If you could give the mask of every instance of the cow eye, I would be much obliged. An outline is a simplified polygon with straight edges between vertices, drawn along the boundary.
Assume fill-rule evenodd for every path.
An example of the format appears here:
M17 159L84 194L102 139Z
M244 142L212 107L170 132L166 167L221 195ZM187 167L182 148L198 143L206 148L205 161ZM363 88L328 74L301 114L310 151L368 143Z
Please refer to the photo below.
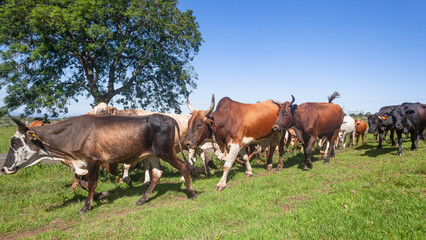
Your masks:
M199 121L196 125L197 128L200 128L202 125L201 121L200 123Z
M11 144L12 148L16 149L18 145L18 142L16 140L12 140Z

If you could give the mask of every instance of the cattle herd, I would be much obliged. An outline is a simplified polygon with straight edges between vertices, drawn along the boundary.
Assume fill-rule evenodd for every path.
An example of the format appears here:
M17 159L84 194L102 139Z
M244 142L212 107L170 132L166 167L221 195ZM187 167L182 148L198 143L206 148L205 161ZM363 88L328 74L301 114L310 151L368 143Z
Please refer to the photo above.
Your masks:
M33 165L44 159L48 159L60 162L70 167L75 174L75 182L89 193L80 215L91 208L93 199L99 199L109 196L107 192L95 193L100 166L104 164L112 171L119 163L124 163L124 179L130 183L127 173L129 168L142 161L145 169L145 184L150 184L144 195L137 202L138 206L144 204L148 199L163 173L160 166L160 159L167 162L180 171L190 198L195 198L196 194L191 184L190 176L195 177L198 171L193 165L198 153L203 161L206 174L210 174L210 167L216 168L206 150L212 147L217 158L224 161L223 175L216 187L219 191L226 188L228 174L236 160L246 166L245 174L249 176L253 175L250 160L253 155L265 149L269 150L265 166L271 170L274 151L278 148L279 156L277 170L281 170L284 166L283 160L284 146L292 142L300 141L304 152L304 171L312 167L311 154L316 142L327 144L324 164L328 164L335 155L335 146L345 147L347 134L352 145L355 140L358 146L360 136L363 142L367 126L364 121L345 116L340 106L331 102L340 95L336 92L328 97L328 102L308 102L297 105L293 96L291 100L283 103L270 100L253 104L239 103L227 97L222 98L215 107L214 94L207 110L195 110L187 98L187 105L192 114L183 115L158 113L141 110L123 110L101 103L87 114L49 125L37 124L27 125L14 117L10 117L18 126L16 133L11 138L9 151L4 165L1 169L1 174L12 174L23 168ZM397 155L401 155L403 134L411 137L411 150L417 150L419 138L424 140L423 134L426 124L426 105L419 103L404 103L400 105L382 107L377 113L368 117L368 133L374 133L379 142L377 149L381 147L389 130L393 147L398 144ZM189 161L183 153L183 149L188 150ZM182 152L183 162L175 153ZM394 131L398 140L394 142Z

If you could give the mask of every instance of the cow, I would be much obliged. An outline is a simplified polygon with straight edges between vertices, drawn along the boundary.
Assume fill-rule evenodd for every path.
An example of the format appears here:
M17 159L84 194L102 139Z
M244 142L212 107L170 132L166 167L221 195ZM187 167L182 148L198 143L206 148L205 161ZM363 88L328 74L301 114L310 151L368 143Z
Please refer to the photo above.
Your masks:
M179 170L184 177L189 197L194 199L196 195L188 175L196 176L195 171L184 157L186 164L177 157L174 149L175 135L175 128L179 136L179 127L176 121L170 117L158 114L154 114L147 116L128 117L124 116L106 116L84 115L72 118L55 124L30 128L17 119L10 117L19 127L11 139L9 151L1 171L2 174L12 174L23 168L28 167L44 159L48 159L61 162L73 169L74 173L81 176L80 185L84 190L88 191L88 196L83 207L78 213L83 214L91 208L93 199L100 199L105 197L109 194L105 192L95 193L98 178L99 168L102 163L125 163L129 164L149 157L152 168L152 182L143 196L137 201L137 205L144 204L157 184L163 172L160 168L159 159L166 161Z
M359 142L359 138L362 137L362 143L366 142L365 141L365 134L367 127L366 122L358 118L355 122L355 130L356 146L358 146Z
M185 144L188 148L194 148L200 145L208 139L214 139L218 145L221 152L226 154L223 175L220 181L216 186L216 190L220 191L226 188L228 174L237 156L240 152L245 162L246 169L245 176L251 176L253 175L246 150L246 146L257 143L262 146L269 146L270 152L266 164L268 171L272 166L272 159L275 148L278 143L276 133L272 130L272 126L277 116L278 106L271 100L261 102L253 104L246 104L234 101L228 97L224 97L218 102L216 110L213 112L215 102L213 93L210 106L207 111L194 109L187 98L187 105L192 114L188 124L188 132ZM280 155L277 170L283 169L283 161L282 157L283 151L283 147L279 147Z
M382 141L385 141L386 135L389 130L390 132L390 137L392 145L392 146L396 146L396 144L394 140L394 125L392 117L392 115L388 114L398 105L394 105L390 106L385 106L380 109L379 112L368 117L368 121L369 127L367 131L370 133L374 133L374 134L378 133L379 137L379 143L377 147L377 149L381 149L382 147Z
M423 138L423 132L426 126L426 111L423 104L419 103L404 103L399 106L394 107L391 112L384 113L383 116L388 115L392 115L393 124L395 128L397 136L398 144L398 148L397 155L400 156L402 155L402 144L403 140L402 137L402 133L406 134L410 133L412 142L411 149L412 151L416 151L418 148L418 144L419 138Z
M295 100L294 96L292 94L292 101L279 104L278 116L273 126L274 131L283 131L288 129L294 127L298 136L300 136L302 145L304 148L304 153L305 159L303 169L306 170L313 167L311 159L312 149L317 139L325 137L330 140L331 149L323 163L327 165L330 161L330 157L335 157L334 148L334 143L336 139L343 121L344 114L340 106L331 102L335 99L340 96L338 92L334 92L328 99L328 103L309 102L298 105L294 104Z
M187 134L187 130L188 122L191 116L190 114L171 114L154 112L143 110L131 109L119 110L102 102L95 107L89 112L86 114L101 115L131 116L144 116L154 114L160 114L168 116L174 119L179 124L180 133L182 144ZM203 161L206 175L210 175L210 167L217 170L217 168L209 156L205 153L207 146L202 151L198 150L197 152L200 156ZM128 175L130 168L133 168L137 163L136 161L133 165L125 164L123 166L123 175L121 179L129 185L131 186L132 182ZM145 159L143 162L145 177L143 185L147 186L150 182L149 167L149 160ZM196 160L196 150L190 149L188 154L189 158L191 164L194 164ZM179 144L177 134L175 137L175 150L177 153L180 152ZM184 180L182 176L181 181Z
M355 120L350 116L344 116L342 126L341 124L340 130L338 136L339 141L340 149L344 149L346 145L346 135L349 134L349 137L350 141L349 146L352 146L355 139Z

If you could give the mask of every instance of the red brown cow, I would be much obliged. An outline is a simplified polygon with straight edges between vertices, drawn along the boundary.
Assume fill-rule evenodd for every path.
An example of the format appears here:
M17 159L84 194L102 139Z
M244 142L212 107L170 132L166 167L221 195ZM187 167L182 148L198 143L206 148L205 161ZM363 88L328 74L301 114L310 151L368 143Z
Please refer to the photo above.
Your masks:
M330 160L330 156L334 158L334 143L336 139L343 121L344 113L339 105L331 103L339 94L336 92L329 97L328 103L314 103L310 102L301 104L299 105L293 104L295 100L292 95L292 102L286 102L282 104L276 104L280 106L278 113L278 116L274 124L273 129L277 131L282 131L294 127L298 136L301 136L301 141L304 148L305 161L303 169L306 170L312 167L311 155L314 144L317 139L325 136L330 140L331 150L324 161L324 164L328 164Z
M355 122L355 131L356 145L360 144L359 143L359 139L361 135L362 139L362 143L366 142L365 141L365 133L367 129L367 125L366 125L365 121L361 120L362 119L357 119Z
M215 190L223 190L226 186L227 176L236 158L239 153L244 156L246 168L246 176L252 176L252 169L248 160L248 156L245 152L245 147L251 144L256 143L260 145L270 145L271 152L268 157L267 165L272 167L272 158L276 145L271 146L271 142L277 145L278 141L270 141L277 137L273 130L272 132L272 127L277 117L278 106L274 104L272 100L261 102L254 104L245 104L234 101L227 97L222 98L218 103L216 111L212 112L215 104L213 95L210 107L207 111L193 109L187 98L187 104L192 114L192 116L188 123L188 133L185 143L188 148L194 148L201 144L207 139L214 138L218 145L222 153L226 153L223 175ZM282 169L283 165L282 156L283 151L280 147L280 158L277 169Z

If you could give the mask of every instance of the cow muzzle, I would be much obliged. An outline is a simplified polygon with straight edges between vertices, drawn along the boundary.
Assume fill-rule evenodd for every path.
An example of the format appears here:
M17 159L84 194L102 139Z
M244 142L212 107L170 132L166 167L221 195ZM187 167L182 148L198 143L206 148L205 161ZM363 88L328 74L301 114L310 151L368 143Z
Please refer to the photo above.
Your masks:
M272 129L275 131L281 131L282 129L276 124L274 125L273 125Z
M13 170L8 169L7 167L3 167L0 171L2 175L4 175L13 174L17 172L17 168Z
M193 146L195 145L190 141L185 141L184 145L185 143L185 145L188 149L192 149L196 147L197 146Z

